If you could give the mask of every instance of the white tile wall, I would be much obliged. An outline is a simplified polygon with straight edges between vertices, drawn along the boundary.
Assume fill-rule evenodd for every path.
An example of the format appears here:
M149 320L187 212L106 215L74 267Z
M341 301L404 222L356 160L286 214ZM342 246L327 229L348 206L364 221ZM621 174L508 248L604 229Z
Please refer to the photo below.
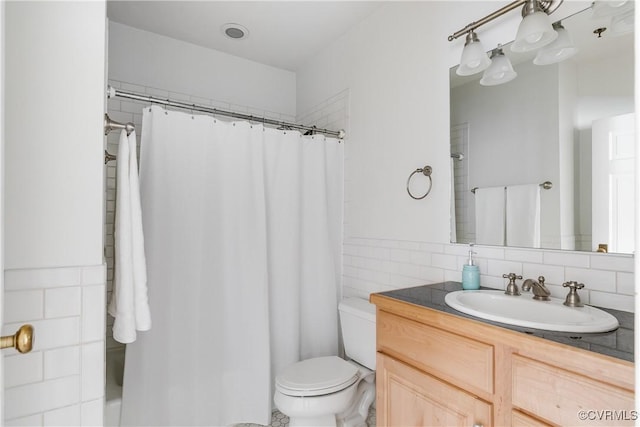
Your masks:
M67 317L74 316L79 316L81 313L81 302L82 289L79 287L64 287L66 288L49 289L44 291L45 299L45 318Z
M103 312L99 310L83 310L82 315L82 326L81 335L83 342L100 341L104 339L105 335L105 317ZM105 307L105 290L104 285L94 285L83 288L82 301L82 307Z
M39 319L43 317L44 307L44 293L38 289L33 291L6 291L4 295L5 301L5 323L10 319L14 322L19 322L34 319Z
M104 396L105 388L105 347L103 341L98 341L81 346L81 395L82 401L90 401Z
M5 426L10 427L28 427L39 426L43 425L43 414L38 414L36 415L18 418L11 420L6 420Z
M347 135L346 139L348 142L349 131L348 127L349 117L349 90L345 89L322 102L310 110L297 115L295 122L303 125L310 126L314 125L320 128L335 130L345 129Z
M51 379L73 375L79 375L81 366L80 355L80 346L68 346L46 352L44 356L44 379Z
M29 353L22 355L15 352L15 354L6 356L4 360L5 366L5 372L4 386L8 388L14 386L42 381L43 377L43 352L37 352Z
M472 204L473 194L469 190L470 187L468 182L469 170L469 123L463 123L451 126L450 134L451 148L451 153L461 153L464 157L461 159L452 159L455 188L454 189L456 224L456 233L457 241L461 243L475 242L475 224L473 220L473 213L474 205Z
M14 351L4 352L5 370L5 425L10 426L58 426L101 425L104 390L104 318L99 307L104 307L104 300L106 277L106 265L82 267L12 270L5 271L5 324L2 331L3 335L12 334L24 323L33 324L35 331L34 347L31 353L21 355Z
M102 398L90 401L81 403L81 424L84 426L103 426L104 399Z
M521 274L527 278L536 278L540 275L544 275L554 297L564 298L567 292L561 285L567 281L574 280L586 284L580 292L583 302L603 307L634 312L633 283L633 259L631 255L608 254L607 255L561 251L502 248L475 246L474 250L479 253L475 258L481 272L481 282L483 286L504 289L507 281L501 275L510 272ZM367 297L369 293L400 288L407 285L435 283L445 280L460 281L462 266L466 260L467 245L458 244L440 245L427 243L355 238L345 237L343 258L344 266L343 278L344 294Z
M44 414L44 426L56 426L81 425L80 406L81 405L77 404L50 411Z
M57 379L24 385L14 387L6 390L5 399L5 416L7 420L23 416L27 414L41 413L45 414L56 409L71 405L80 401L80 386L79 377L75 376L70 376Z

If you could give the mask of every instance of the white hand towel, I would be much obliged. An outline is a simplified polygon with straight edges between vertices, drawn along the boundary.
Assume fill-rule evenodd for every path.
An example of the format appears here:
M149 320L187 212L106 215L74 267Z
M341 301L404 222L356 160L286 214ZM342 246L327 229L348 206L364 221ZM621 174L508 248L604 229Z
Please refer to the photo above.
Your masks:
M475 206L476 210L475 214L476 224L476 244L497 245L504 245L505 239L505 187L488 187L486 188L478 188L475 193Z
M130 207L131 211L132 254L132 258L134 289L134 301L136 328L139 331L145 331L151 329L151 319L148 301L147 288L146 260L144 248L144 242L141 207L137 159L136 147L137 147L135 130L131 132L128 138L130 152L129 159Z
M146 280L146 272L137 169L135 131L128 138L124 129L120 136L116 171L117 189L114 239L115 243L115 270L113 291L108 311L115 319L113 327L113 333L114 339L122 343L129 343L136 340L136 330L148 330L151 326L147 295Z
M506 220L507 246L529 247L540 248L540 187L536 184L508 186L506 198Z

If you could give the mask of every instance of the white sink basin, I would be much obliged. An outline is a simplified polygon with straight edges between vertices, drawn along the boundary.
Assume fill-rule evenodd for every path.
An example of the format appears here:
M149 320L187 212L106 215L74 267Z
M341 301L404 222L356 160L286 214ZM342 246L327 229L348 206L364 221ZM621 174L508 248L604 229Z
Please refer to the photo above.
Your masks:
M610 314L602 310L590 306L578 307L568 307L563 305L564 300L553 298L549 301L541 301L533 300L532 295L527 293L519 296L506 295L503 291L477 290L449 292L445 297L446 304L460 312L492 321L513 325L550 331L588 333L606 332L614 330L619 326L618 320Z

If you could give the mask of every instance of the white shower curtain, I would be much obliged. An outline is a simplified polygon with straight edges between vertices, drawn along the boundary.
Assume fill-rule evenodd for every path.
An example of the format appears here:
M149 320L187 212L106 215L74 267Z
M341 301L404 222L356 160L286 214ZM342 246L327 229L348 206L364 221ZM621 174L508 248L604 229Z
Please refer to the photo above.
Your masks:
M139 335L138 341L127 346L122 409L122 425L197 425L218 426L244 422L269 424L271 411L273 378L285 365L307 357L338 354L337 302L342 230L343 145L333 138L302 136L297 132L275 130L243 122L225 122L206 116L195 116L154 107L146 108L143 115L140 179L149 292L154 329Z

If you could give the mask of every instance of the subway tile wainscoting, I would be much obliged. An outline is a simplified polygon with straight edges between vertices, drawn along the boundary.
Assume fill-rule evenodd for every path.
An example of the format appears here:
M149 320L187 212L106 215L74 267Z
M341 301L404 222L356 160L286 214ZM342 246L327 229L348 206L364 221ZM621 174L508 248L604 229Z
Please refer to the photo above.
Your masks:
M102 425L104 397L104 355L105 345L103 312L95 308L104 305L106 265L82 267L5 270L5 313L3 335L12 334L24 323L31 323L36 331L33 351L24 355L8 351L4 354L5 372L5 426L68 425Z
M507 283L501 274L513 272L527 278L536 278L542 274L553 297L564 298L568 292L561 283L572 280L584 283L586 287L580 291L582 301L587 304L630 312L634 312L634 292L633 259L631 255L501 247L474 246L476 264L480 267L481 285L497 289L504 289ZM344 265L343 284L345 296L359 296L365 298L371 293L446 281L460 281L462 268L468 256L468 246L461 244L438 244L421 242L353 238L345 238L343 261Z

